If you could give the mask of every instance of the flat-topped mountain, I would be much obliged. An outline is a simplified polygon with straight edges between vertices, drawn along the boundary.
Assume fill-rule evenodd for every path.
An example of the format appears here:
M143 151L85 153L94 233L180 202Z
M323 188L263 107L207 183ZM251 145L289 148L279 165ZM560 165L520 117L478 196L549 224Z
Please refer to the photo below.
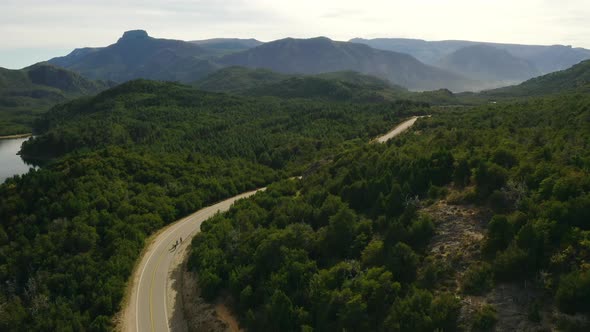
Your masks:
M324 37L309 39L295 39L289 38L267 43L252 49L222 57L219 61L222 65L255 68L266 68L280 73L297 74L316 74L341 71L354 71L379 77L412 90L431 90L441 88L446 88L457 91L468 90L475 83L458 75L424 64L407 54L378 50L359 44L333 41Z
M209 73L218 67L206 59L213 53L196 44L178 40L160 39L151 37L143 30L127 31L115 44L102 48L88 48L78 49L66 56L49 60L50 63L75 71L91 79L101 79L122 82L138 78L178 81L190 81Z

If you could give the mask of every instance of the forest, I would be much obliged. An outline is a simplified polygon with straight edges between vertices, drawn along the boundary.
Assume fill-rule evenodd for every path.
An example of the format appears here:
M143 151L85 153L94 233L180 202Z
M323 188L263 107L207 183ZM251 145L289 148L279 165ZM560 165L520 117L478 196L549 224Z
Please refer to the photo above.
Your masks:
M548 97L487 104L473 107L449 106L437 107L418 101L377 99L333 98L331 86L340 91L342 84L319 84L311 91L296 80L280 82L272 96L240 96L201 91L181 84L138 80L54 107L34 122L35 138L23 146L23 156L43 164L41 168L7 180L0 188L0 331L110 331L124 295L125 286L147 238L162 227L211 203L270 183L269 190L237 204L228 212L207 220L192 244L189 268L197 273L203 297L211 301L229 293L242 326L255 331L330 331L335 330L418 331L490 330L496 321L496 308L487 305L466 320L461 315L463 296L486 293L501 283L525 283L543 289L545 301L563 313L588 317L590 232L590 98L583 92L570 92ZM437 232L436 220L422 210L441 198L491 211L482 248L461 276L427 249ZM409 116L425 115L411 131L384 145L370 142ZM424 94L424 98L454 98L443 90ZM581 330L579 324L562 322L563 330ZM445 280L457 280L460 290L445 287Z
M300 171L315 158L322 159L353 146L359 146L412 114L424 114L428 104L407 101L359 104L318 100L238 97L204 92L180 84L135 81L87 98L56 106L35 123L37 138L23 148L28 157L41 159L44 166L25 175L13 177L0 186L0 331L108 331L113 329L113 316L119 311L126 284L147 238L163 226L216 201L287 178Z
M433 111L433 117L420 120L411 132L385 145L369 144L353 147L334 155L321 167L312 169L300 180L288 180L272 185L269 190L237 204L227 213L211 219L202 225L202 231L194 240L189 266L198 273L202 295L210 301L227 292L235 302L235 309L246 329L257 331L417 331L492 330L496 319L495 307L485 306L468 321L459 319L463 295L488 292L499 283L524 282L544 290L548 301L565 314L590 315L590 193L590 98L581 92L552 97L469 108L446 108ZM461 277L425 250L436 231L432 218L420 211L451 190L458 193L453 199L456 204L471 204L490 210L492 214L480 253ZM579 331L589 327L580 323L558 322L560 330ZM460 292L450 291L441 285L443 280L459 278ZM532 308L529 320L539 319L537 309Z

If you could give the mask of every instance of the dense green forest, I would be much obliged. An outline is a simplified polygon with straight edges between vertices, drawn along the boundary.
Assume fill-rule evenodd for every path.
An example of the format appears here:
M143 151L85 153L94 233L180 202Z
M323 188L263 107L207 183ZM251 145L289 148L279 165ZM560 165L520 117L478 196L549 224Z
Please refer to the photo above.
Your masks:
M84 78L73 72L44 63L40 63L20 70L12 70L0 68L0 136L6 135L30 133L34 119L56 104L67 100L85 95L93 95L114 85L110 82L92 81Z
M349 147L362 145L376 135L386 131L407 116L426 113L425 103L399 102L365 104L298 99L292 100L240 97L204 92L179 84L137 81L127 83L91 98L84 98L55 107L36 123L37 138L23 148L29 156L51 158L42 168L23 176L16 176L0 186L0 331L103 331L112 329L112 317L119 310L126 283L147 237L163 226L215 201L286 178L302 169L315 158L325 159Z
M211 301L222 294L231 294L241 323L251 330L304 330L449 331L465 329L484 330L495 323L496 309L487 305L467 320L461 319L462 295L485 293L503 282L525 282L545 291L547 302L567 314L590 315L589 245L590 241L590 97L582 90L550 97L468 107L431 107L421 100L437 100L436 104L454 103L458 98L447 90L404 95L417 101L361 97L385 87L370 79L351 73L289 78L268 86L269 95L212 93L176 83L132 81L92 97L86 97L54 107L33 124L37 137L22 147L26 157L44 161L44 167L0 184L0 331L111 331L113 315L119 311L125 286L146 239L163 226L215 201L272 183L269 189L202 224L202 232L194 241L189 267L198 273L203 296ZM434 220L422 210L451 191L455 204L470 204L492 212L481 251L463 276L458 274L427 249L437 231ZM434 114L418 121L413 130L384 145L370 141L409 116ZM447 279L459 279L460 291L442 285ZM303 174L303 179L288 179Z
M486 91L482 92L482 97L501 98L507 98L541 96L552 94L559 94L565 91L575 92L574 91L589 93L590 89L590 60L586 60L565 70L555 72L531 79L518 85Z
M35 132L41 135L23 146L23 153L30 157L54 157L70 152L116 145L131 149L167 152L192 152L225 157L240 157L279 169L290 163L300 164L304 161L311 161L319 151L334 149L344 140L360 139L366 141L390 129L398 119L411 114L425 114L428 105L424 103L401 101L385 103L353 103L303 99L287 100L275 98L252 98L205 92L180 84L143 81L134 81L122 85L92 98L82 99L55 108L35 123Z
M446 108L418 122L412 132L385 145L369 144L353 148L333 156L328 163L307 173L302 180L284 181L202 224L202 232L194 240L189 267L198 273L203 296L211 300L228 291L236 303L235 308L246 328L257 331L363 331L450 331L460 329L484 330L493 327L496 318L494 307L484 307L468 321L458 321L461 294L448 293L439 283L447 278L456 278L452 268L446 267L424 249L436 231L432 220L419 210L450 190L458 192L453 199L457 204L474 204L493 211L479 259L474 261L460 283L465 293L485 293L496 284L523 280L544 290L561 312L590 315L590 223L590 96L579 93L506 104L487 105L476 108ZM584 329L576 324L570 330Z

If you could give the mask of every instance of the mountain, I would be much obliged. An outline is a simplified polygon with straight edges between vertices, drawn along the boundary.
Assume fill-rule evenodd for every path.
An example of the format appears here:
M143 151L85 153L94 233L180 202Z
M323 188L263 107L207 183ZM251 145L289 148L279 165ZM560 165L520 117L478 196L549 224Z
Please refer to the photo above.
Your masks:
M221 68L235 66L269 69L282 74L316 74L343 71L354 71L378 77L413 90L431 90L446 88L455 91L476 90L480 83L432 66L425 65L411 56L404 54L373 49L365 45L333 41L327 38L297 39L290 38L264 44L256 40L228 39L217 39L189 42L152 38L143 30L127 31L115 44L101 48L86 48L76 49L67 56L51 59L49 63L75 71L88 78L123 82L139 78L166 81L176 81L186 83L195 82Z
M348 71L354 71L379 77L412 90L430 90L442 88L458 91L468 90L473 86L474 82L452 73L422 63L411 56L399 53L373 49L365 45L343 42L336 42L324 37L309 39L295 39L289 38L267 43L245 51L224 56L218 61L224 66L240 66L252 68L265 68L282 73L293 74L317 74L329 72Z
M409 93L405 88L393 85L379 78L350 71L328 73L313 75L280 74L267 69L254 69L234 66L219 70L193 84L200 89L215 92L222 92L255 96L274 96L284 98L312 98L349 100L371 100L398 99L401 94Z
M566 70L556 72L535 78L527 81L519 85L506 87L482 92L481 95L491 97L518 97L537 96L570 92L582 92L586 93L590 92L590 60L586 60Z
M189 82L193 81L218 68L219 67L208 59L215 53L196 44L178 40L173 40L152 38L143 30L126 31L123 36L115 44L102 48L90 48L78 49L66 56L49 60L49 63L75 71L88 78L108 80L122 82L138 78Z
M115 83L89 80L76 73L45 63L41 63L19 70L13 70L0 68L0 135L5 135L29 132L34 116L56 104L77 97L95 94L114 85Z
M437 63L438 67L455 72L471 79L483 81L494 82L500 86L505 86L511 84L518 83L536 76L540 74L539 72L531 62L514 56L507 51L487 45L481 44L462 48L446 56Z
M582 48L574 48L570 46L556 45L549 46L509 44L465 41L457 40L435 41L428 41L416 39L390 38L368 39L354 38L351 42L363 44L379 49L392 51L410 54L425 63L433 65L439 62L441 59L458 50L465 47L483 44L507 51L514 56L530 62L543 74L566 69L582 61L590 58L590 50Z
M264 43L254 39L248 39L226 38L216 38L214 39L198 40L190 41L190 43L196 44L213 52L221 54L231 53L240 51L248 49L262 45Z

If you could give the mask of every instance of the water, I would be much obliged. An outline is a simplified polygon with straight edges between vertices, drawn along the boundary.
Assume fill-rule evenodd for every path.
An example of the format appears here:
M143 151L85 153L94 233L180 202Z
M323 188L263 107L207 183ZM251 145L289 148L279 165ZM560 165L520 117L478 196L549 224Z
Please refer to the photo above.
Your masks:
M29 139L27 138L19 138L17 139L0 139L0 184L4 182L8 178L18 174L18 175L27 173L32 166L25 163L17 153L18 153L23 142Z

